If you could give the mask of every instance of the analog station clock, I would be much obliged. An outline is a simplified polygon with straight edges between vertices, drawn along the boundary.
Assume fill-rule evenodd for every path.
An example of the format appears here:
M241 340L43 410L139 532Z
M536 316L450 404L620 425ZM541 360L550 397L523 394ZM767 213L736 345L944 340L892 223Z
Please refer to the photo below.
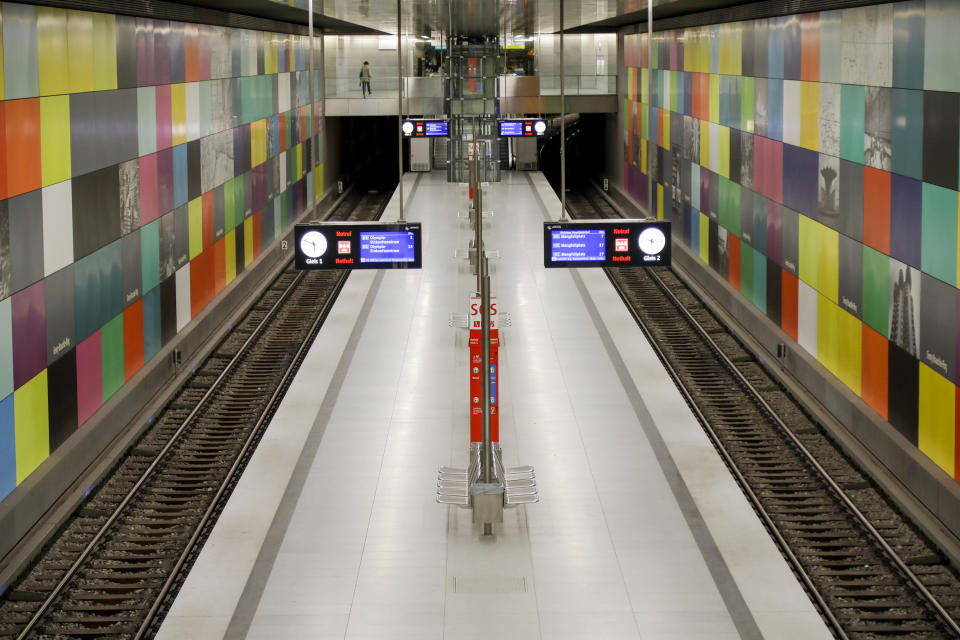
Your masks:
M641 232L638 237L638 246L643 253L649 255L657 255L663 250L666 244L666 236L659 228L653 227L648 227Z
M325 236L318 231L313 230L304 234L301 238L300 243L300 247L304 255L311 258L318 258L324 254L327 248L327 240Z

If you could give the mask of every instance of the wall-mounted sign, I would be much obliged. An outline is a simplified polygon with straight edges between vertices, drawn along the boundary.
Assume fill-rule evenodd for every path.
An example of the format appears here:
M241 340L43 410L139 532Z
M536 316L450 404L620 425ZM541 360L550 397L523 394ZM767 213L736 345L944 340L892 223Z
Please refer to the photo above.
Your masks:
M666 221L624 220L577 220L579 221L544 222L544 266L549 268L560 267L612 267L635 266L669 266L671 260L670 223Z
M547 124L545 120L529 119L521 120L498 120L499 137L511 137L540 136L544 135L547 129Z
M432 137L446 137L449 135L448 128L448 121L444 120L404 120L401 125L401 129L404 137L409 138Z
M339 223L309 223L296 225L294 234L295 250L295 265L297 269L402 269L422 267L421 223Z

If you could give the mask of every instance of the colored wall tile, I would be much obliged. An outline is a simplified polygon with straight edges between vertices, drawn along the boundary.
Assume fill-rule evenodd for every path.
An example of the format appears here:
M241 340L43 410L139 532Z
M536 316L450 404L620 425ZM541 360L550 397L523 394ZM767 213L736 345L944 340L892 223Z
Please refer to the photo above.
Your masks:
M820 13L810 13L800 15L801 27L801 80L815 82L820 80Z
M40 98L41 170L42 185L46 186L69 179L71 175L71 169L70 104L68 95Z
M102 361L101 336L99 330L78 344L76 351L77 375L78 422L81 426L91 417L102 404L103 400Z
M137 88L137 112L138 134L138 156L146 156L156 152L158 139L157 134L157 92L154 86Z
M864 246L863 253L863 283L862 287L863 297L863 321L884 337L889 335L888 325L890 304L890 265L888 256Z
M925 68L924 56L925 21L924 17L924 0L911 0L907 2L899 2L893 5L894 36L893 59L893 87L924 89L924 75L917 71Z
M797 338L799 345L803 348L813 357L818 358L818 320L819 296L814 288L801 280L797 287Z
M892 89L892 117L891 146L892 152L891 171L916 179L922 179L923 163L923 110L924 92L902 89Z
M47 370L47 384L48 390L47 405L49 425L49 447L51 452L55 450L69 438L78 428L77 382L76 377L76 353L74 349L70 349L60 358L51 364Z
M191 312L191 273L192 261L176 272L176 319L177 333L184 328L189 322L192 317Z
M48 365L56 361L75 346L75 304L74 295L75 289L73 268L72 264L49 276L43 281L45 296L46 328L46 361Z
M143 300L140 299L123 311L122 331L123 341L123 353L124 381L128 381L137 373L144 363L144 313Z
M816 217L818 208L819 156L816 152L786 144L783 147L783 204L799 212L812 217Z
M917 215L922 212L923 183L893 174L891 181L890 253L895 258L917 268L921 267L922 225Z
M3 112L1 119L7 123L3 128L5 144L0 146L5 148L6 180L5 191L0 194L5 197L11 197L40 188L42 184L41 145L41 124L40 101L35 99L8 100L0 104ZM8 50L8 62L10 58Z
M956 285L957 267L957 192L923 182L922 213L922 236L921 253L923 270L945 282Z
M888 344L884 336L878 333L866 325L862 325L861 352L862 362L861 393L865 402L885 419L887 419L888 411Z
M15 388L19 388L46 367L46 331L44 282L42 281L15 294L12 299L13 375Z
M6 497L17 486L15 431L14 396L11 394L0 400L0 500Z
M162 346L162 314L161 303L162 299L160 286L149 291L142 300L143 308L143 356L145 362L149 362L160 350Z
M47 7L38 7L36 28L37 32L37 43L39 95L46 96L70 93L70 88L67 14L66 10Z
M93 86L95 91L114 90L118 88L118 64L117 17L111 14L99 13L93 13Z
M956 190L958 185L958 164L960 160L958 153L958 137L960 137L960 94L942 92L928 91L924 93L923 112L923 180L946 188Z
M951 382L943 378L922 363L919 367L918 447L925 454L941 468L952 476L954 471L955 463L955 397L956 389Z
M29 5L5 2L3 6L3 19L2 23L4 54L3 62L4 68L4 99L9 100L39 96L39 75L37 21L37 8Z
M43 370L14 392L14 406L17 484L21 482L44 461L49 454L49 423L47 401L47 371Z
M11 298L0 300L0 392L5 396L10 394L14 391L13 368L12 310L12 302Z
M957 371L956 360L957 336L957 292L956 288L929 275L922 274L919 316L919 345L918 356L921 361L951 382L956 378Z
M42 206L43 268L43 275L48 276L73 262L73 235L72 190L70 181L65 181L42 189L41 201Z
M841 88L841 114L840 153L841 157L847 160L858 162L863 162L865 103L865 88L861 86L844 84Z
M119 314L103 325L100 331L101 347L101 366L103 402L107 401L124 384L124 354L123 315Z
M891 205L891 177L889 173L868 167L864 167L863 211L864 221L863 239L866 244L884 253L890 253Z
M960 91L960 67L956 63L956 35L960 30L960 14L955 3L950 0L927 0L924 6L925 14L923 42L924 89L939 91Z
M917 446L918 439L919 383L919 364L915 357L905 351L893 342L888 342L888 420L907 440L911 444Z
M798 317L799 293L799 279L787 270L779 269L781 275L780 282L780 294L781 326L785 332L797 342L799 337ZM770 298L768 294L768 307Z
M202 200L198 198L189 202L188 206L189 226L189 256L190 260L194 259L202 252L204 247L203 236L203 213Z
M67 12L67 29L69 40L68 48L70 52L68 63L71 93L87 92L95 90L94 73L94 38L93 13L72 10Z
M848 313L859 319L862 318L863 308L862 302L863 266L863 244L844 235L838 234L839 248L837 273L839 281L837 299L839 306Z

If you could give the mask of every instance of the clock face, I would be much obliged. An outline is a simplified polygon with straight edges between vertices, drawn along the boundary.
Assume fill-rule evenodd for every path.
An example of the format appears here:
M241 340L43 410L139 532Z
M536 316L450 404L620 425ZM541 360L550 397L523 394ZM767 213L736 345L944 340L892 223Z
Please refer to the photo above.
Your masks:
M666 244L666 238L664 234L659 228L653 227L649 227L640 233L638 237L638 245L641 251L648 255L655 255L660 253L664 248Z
M409 121L404 121L402 124L402 129L403 133L407 135L411 135L414 130L414 126L413 122Z
M323 234L316 230L312 230L303 235L300 241L300 247L302 251L307 257L314 258L318 258L324 254L327 248L327 239Z
M535 130L538 135L542 135L546 129L546 122L542 121L537 121L534 125Z

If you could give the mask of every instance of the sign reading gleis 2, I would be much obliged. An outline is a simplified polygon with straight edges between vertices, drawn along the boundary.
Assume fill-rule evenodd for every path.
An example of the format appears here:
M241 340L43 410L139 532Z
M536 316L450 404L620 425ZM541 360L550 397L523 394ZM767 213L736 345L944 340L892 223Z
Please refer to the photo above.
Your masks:
M630 220L580 220L549 222L544 223L544 267L592 267L669 266L671 261L670 222L664 221Z
M338 223L316 223L296 224L294 233L295 253L295 265L297 269L405 269L422 267L421 223Z

